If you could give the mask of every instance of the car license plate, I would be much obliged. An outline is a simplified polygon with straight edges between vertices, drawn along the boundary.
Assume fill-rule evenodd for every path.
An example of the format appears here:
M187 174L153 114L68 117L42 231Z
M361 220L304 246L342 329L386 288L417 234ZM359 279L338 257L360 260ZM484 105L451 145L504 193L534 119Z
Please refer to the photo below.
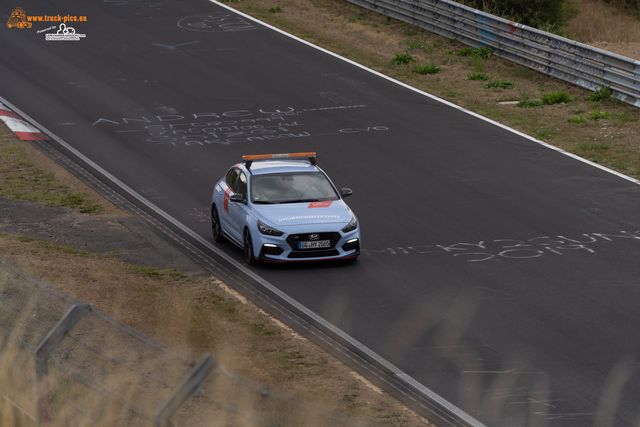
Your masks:
M325 248L329 248L330 246L330 240L321 240L319 241L304 241L298 242L298 249L306 249Z

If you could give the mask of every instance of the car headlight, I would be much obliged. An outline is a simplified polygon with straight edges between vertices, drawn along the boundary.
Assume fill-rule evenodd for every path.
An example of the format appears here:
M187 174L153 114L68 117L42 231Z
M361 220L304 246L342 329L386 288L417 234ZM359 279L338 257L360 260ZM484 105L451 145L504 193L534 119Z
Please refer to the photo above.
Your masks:
M345 233L352 231L357 228L357 219L355 215L353 215L351 221L341 230Z
M265 224L259 220L258 219L257 224L258 230L263 234L267 235L276 236L282 236L284 233L280 231Z

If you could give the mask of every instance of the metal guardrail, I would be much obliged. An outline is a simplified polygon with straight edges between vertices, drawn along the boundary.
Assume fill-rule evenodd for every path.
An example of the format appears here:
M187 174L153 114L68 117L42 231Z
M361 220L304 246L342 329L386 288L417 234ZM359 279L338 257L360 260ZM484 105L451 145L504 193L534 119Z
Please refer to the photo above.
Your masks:
M233 425L260 426L295 425L347 426L364 425L352 419L328 413L305 402L229 371L207 352L200 362L141 333L87 304L44 282L0 256L0 424L6 421L6 403L14 409L13 425L62 426L125 426L168 427L179 425L216 426ZM188 403L188 410L180 410Z
M473 47L488 46L494 49L494 55L594 92L604 86L611 87L613 97L640 108L640 61L628 58L523 25L447 0L346 0L351 3L413 25L445 37L459 40L463 43Z

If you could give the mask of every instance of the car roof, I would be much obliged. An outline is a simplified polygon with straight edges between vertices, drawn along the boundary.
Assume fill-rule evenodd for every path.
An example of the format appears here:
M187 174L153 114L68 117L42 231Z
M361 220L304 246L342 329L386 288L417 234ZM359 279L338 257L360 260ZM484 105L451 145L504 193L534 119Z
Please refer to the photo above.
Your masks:
M310 164L310 162L306 160L263 160L261 161L255 161L250 165L250 170L253 175L257 175L277 173L304 172L320 172L319 168Z

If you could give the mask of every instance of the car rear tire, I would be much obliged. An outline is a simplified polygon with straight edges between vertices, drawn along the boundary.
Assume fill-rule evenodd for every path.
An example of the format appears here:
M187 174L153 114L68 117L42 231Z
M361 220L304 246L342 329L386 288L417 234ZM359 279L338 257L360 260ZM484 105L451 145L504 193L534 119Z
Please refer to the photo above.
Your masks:
M220 222L219 217L217 210L216 205L212 205L211 212L212 228L213 238L215 242L219 243L223 243L228 240L223 236Z
M249 265L255 265L257 262L256 258L254 257L252 239L249 230L245 228L244 233L244 250L245 262Z

